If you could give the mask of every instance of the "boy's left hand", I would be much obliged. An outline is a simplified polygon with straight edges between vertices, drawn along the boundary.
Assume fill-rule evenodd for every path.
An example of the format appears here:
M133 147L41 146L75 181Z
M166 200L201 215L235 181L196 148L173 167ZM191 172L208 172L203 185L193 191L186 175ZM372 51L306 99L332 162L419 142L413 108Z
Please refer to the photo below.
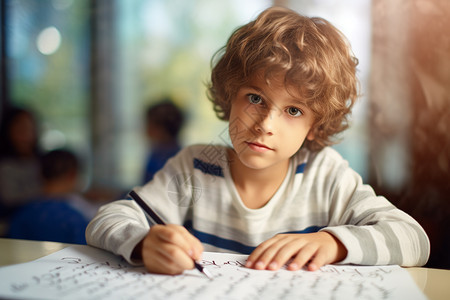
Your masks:
M262 243L252 252L247 261L246 267L261 270L277 270L285 264L291 259L293 260L287 266L288 270L299 270L307 263L307 270L314 271L324 265L338 262L344 259L347 254L347 250L343 244L329 232L321 232L302 234L279 234Z

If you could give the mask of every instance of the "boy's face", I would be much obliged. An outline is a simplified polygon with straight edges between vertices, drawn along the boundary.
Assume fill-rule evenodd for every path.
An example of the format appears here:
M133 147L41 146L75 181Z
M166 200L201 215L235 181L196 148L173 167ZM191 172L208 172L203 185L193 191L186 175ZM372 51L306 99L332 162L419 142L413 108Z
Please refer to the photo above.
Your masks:
M311 129L314 122L314 117L312 112L300 98L293 97L282 83L276 82L267 83L264 79L256 77L248 83L240 88L232 102L229 123L229 130L232 143L240 162L247 167L253 169L263 169L280 166L286 167L289 159L299 150L305 139L312 140L314 136Z

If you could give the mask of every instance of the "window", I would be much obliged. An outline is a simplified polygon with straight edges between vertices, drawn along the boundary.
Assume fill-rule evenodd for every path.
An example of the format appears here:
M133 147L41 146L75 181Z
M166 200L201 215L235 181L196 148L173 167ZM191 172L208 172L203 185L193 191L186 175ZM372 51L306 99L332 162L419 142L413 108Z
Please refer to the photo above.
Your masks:
M221 47L234 29L256 16L258 12L271 5L271 1L209 1L117 0L111 1L87 0L5 0L3 5L5 14L7 69L10 104L27 107L37 114L41 123L41 146L45 150L61 147L71 148L84 158L89 169L88 176L91 184L124 189L140 184L143 165L148 146L142 131L142 113L147 106L165 96L171 96L186 113L188 120L182 136L183 144L208 143L218 140L218 135L225 130L227 124L217 120L206 97L205 83L209 77L211 55Z
M41 145L44 151L63 146L68 146L80 153L87 154L89 150L89 123L86 117L88 113L89 94L89 8L87 0L68 1L10 0L5 0L3 6L5 17L4 24L7 67L8 90L11 104L28 108L37 114L41 128Z

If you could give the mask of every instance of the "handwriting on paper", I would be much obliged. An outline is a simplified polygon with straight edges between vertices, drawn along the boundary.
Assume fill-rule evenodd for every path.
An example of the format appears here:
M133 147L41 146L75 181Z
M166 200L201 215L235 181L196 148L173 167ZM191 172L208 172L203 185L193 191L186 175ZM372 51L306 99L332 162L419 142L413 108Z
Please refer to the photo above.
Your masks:
M122 259L101 250L85 246L74 246L60 251L40 260L20 265L0 268L0 297L60 299L221 299L348 299L352 298L365 299L398 299L404 297L410 299L426 299L413 282L406 271L397 266L382 267L326 266L315 272L301 271L294 272L285 270L273 271L262 271L252 270L244 267L246 256L214 253L205 253L201 264L208 269L213 276L212 281L194 269L177 276L159 275L147 273L144 268L131 266ZM398 280L408 283L407 288L397 285ZM415 290L415 298L408 295Z

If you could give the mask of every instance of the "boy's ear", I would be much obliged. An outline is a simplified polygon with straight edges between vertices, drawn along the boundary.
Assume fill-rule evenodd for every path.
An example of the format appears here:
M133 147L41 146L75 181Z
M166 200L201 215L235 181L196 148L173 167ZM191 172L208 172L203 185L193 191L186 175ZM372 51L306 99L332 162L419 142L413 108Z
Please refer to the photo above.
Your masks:
M313 132L315 132L314 128L311 128L308 133L306 137L308 139L306 140L313 141L315 137L315 133Z

